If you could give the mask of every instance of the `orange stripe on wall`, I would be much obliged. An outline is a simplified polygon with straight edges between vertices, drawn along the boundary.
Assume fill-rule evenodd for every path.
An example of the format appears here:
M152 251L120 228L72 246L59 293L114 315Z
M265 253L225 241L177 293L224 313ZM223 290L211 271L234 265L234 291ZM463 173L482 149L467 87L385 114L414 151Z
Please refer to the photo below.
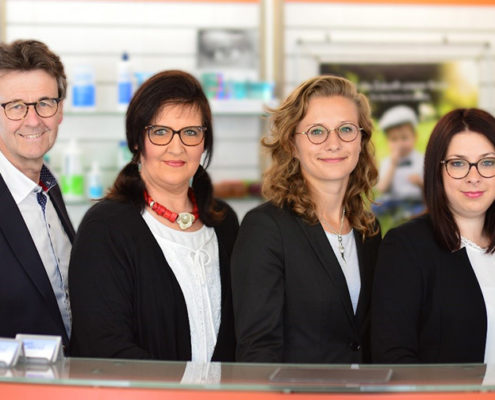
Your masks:
M408 4L413 5L417 4L426 5L460 5L483 6L481 5L495 6L495 0L414 0L283 0L287 3L339 3L343 4L350 3L385 4ZM262 0L107 0L105 1L122 2L174 2L219 3L258 3ZM85 0L97 2L102 0ZM61 2L66 0L57 0Z
M285 0L285 2L290 3L339 3L343 4L348 3L356 3L379 4L390 4L431 5L449 5L453 6L457 5L476 6L486 5L491 6L495 6L495 0L427 0Z
M261 1L259 0L107 0L105 1L124 2L172 2L181 3L185 2L210 3L257 3ZM100 0L89 0L92 1L102 1ZM58 1L62 1L64 0L60 0Z
M161 3L159 2L167 3L165 2L182 3L233 3L231 4L240 3L258 3L262 0L104 0L107 2L133 2L131 3L141 2L145 3L154 2ZM91 1L94 2L100 2L103 0L84 0L87 2ZM52 0L54 1L58 1L62 2L67 0ZM17 1L23 1L19 0Z

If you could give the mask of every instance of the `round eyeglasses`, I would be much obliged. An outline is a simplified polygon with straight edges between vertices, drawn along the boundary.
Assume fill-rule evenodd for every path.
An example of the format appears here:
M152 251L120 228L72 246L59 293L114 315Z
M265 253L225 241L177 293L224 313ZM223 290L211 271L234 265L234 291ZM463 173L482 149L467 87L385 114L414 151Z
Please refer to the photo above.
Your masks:
M204 138L204 133L207 128L202 126L191 126L182 128L178 131L166 126L154 125L145 126L150 142L155 145L162 146L169 144L172 140L174 135L177 134L184 145L189 146L195 146L200 144Z
M350 122L344 122L333 129L329 129L322 125L318 124L312 126L303 132L296 133L306 135L309 141L314 144L321 144L325 142L329 136L331 131L335 131L340 139L345 142L350 142L354 141L357 137L359 132L363 130L355 124Z
M46 98L37 101L28 103L18 100L8 102L0 104L4 109L5 114L8 119L16 121L24 119L27 115L30 106L33 106L38 116L42 118L47 118L51 117L57 113L59 102L63 99L59 98Z
M478 170L479 175L485 178L491 178L495 176L495 157L486 157L488 158L483 158L474 163L471 163L464 159L459 158L440 161L444 165L449 176L455 179L460 179L464 178L468 175L470 171L473 166Z

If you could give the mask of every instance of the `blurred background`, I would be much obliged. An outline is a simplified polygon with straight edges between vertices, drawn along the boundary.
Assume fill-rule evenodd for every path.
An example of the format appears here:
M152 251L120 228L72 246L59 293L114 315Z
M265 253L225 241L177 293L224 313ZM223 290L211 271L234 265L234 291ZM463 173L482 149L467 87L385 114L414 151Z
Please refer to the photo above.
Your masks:
M99 197L112 183L118 171L130 158L126 145L124 123L126 106L132 94L144 79L163 69L182 69L192 73L201 81L212 105L216 143L210 173L217 187L217 193L228 200L242 218L246 211L262 201L259 195L259 181L268 162L259 144L260 137L268 132L266 112L303 80L321 73L339 74L353 80L372 102L374 118L378 121L384 111L395 104L406 104L415 110L419 119L416 149L423 152L434 122L449 109L461 106L478 106L495 113L495 0L449 1L371 1L338 1L248 0L241 1L89 0L0 0L0 40L5 41L33 38L43 41L63 59L69 82L68 96L64 106L65 114L57 143L45 159L61 180L72 219L76 227L93 199ZM377 129L374 140L379 162L388 152L385 136Z

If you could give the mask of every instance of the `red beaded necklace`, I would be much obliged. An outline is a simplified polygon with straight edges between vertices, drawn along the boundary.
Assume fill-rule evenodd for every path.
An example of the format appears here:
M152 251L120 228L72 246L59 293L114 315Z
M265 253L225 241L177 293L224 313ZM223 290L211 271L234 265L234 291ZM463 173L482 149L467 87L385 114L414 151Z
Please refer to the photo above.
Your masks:
M177 222L180 228L184 230L188 228L193 224L196 219L199 219L199 213L197 204L193 190L190 188L188 192L189 199L190 199L193 205L193 209L191 213L187 212L177 213L171 211L151 198L146 190L144 192L145 201L150 208L157 214L165 218L171 222Z

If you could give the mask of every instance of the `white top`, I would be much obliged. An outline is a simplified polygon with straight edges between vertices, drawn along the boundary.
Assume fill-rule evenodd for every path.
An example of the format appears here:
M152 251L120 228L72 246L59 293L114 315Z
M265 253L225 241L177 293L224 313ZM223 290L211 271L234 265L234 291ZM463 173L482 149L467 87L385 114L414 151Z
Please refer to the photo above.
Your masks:
M37 194L43 191L42 187L31 180L8 161L0 151L0 172L17 205L30 233L47 274L54 292L67 334L70 338L71 328L71 315L68 288L68 268L71 248L71 244L49 196L43 192L46 202L44 211L37 199ZM46 186L53 187L56 183L52 176L53 181L49 183L45 182Z
M347 284L354 312L356 312L361 286L359 264L356 245L353 230L352 230L347 234L342 235L342 240L344 248L344 252L345 262L342 258L339 248L338 235L333 233L325 232L328 239L343 271Z
M417 174L422 177L423 173L424 155L414 149L410 154L400 160L396 169L392 182L388 191L383 195L383 199L400 200L422 200L422 191L420 187L410 182L408 178L410 175ZM382 160L379 173L382 177L390 167L390 156Z
M190 328L191 344L191 361L210 362L215 348L221 318L221 291L220 268L217 237L213 228L204 226L197 231L187 232L175 230L159 222L155 217L145 210L142 215L144 219L157 241L182 290L186 304Z
M495 364L495 254L487 254L484 249L463 237L461 238L462 246L466 248L469 260L474 271L481 289L484 298L487 315L487 327L484 362L488 364Z
M219 384L221 380L221 363L211 362L206 363L200 362L187 362L180 384Z

